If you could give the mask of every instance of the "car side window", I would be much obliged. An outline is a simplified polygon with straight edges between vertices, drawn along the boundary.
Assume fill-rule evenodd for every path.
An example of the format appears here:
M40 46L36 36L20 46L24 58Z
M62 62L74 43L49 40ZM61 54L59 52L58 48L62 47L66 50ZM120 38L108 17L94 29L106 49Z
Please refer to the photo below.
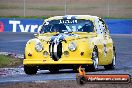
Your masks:
M97 34L101 34L106 35L104 34L109 34L109 32L105 23L101 18L100 18L96 20L96 24L97 28L96 26L97 30Z
M103 33L105 34L109 34L108 28L107 27L105 23L102 19L99 19L103 26L102 29L103 27Z

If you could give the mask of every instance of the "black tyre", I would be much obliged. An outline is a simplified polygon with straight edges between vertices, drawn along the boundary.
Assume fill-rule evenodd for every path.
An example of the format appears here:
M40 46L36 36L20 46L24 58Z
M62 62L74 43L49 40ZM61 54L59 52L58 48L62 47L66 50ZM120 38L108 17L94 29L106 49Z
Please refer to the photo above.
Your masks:
M37 73L37 69L38 70L36 66L28 65L24 65L24 69L25 73L29 75L33 75Z
M92 65L88 65L88 69L87 67L86 71L92 71L93 72L97 70L98 68L98 59L99 61L98 54L98 50L96 45L93 50L92 57L93 64Z
M113 56L114 54L112 61L112 63L108 65L106 65L103 67L107 70L111 70L115 69L116 61L116 53L114 49L113 52L114 53Z

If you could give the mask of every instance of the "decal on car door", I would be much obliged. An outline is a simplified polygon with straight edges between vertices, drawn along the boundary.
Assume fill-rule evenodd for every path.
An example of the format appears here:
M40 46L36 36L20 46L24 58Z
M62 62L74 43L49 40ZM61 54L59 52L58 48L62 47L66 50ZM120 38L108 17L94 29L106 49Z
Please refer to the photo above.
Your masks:
M104 55L106 58L107 50L106 43L104 43Z

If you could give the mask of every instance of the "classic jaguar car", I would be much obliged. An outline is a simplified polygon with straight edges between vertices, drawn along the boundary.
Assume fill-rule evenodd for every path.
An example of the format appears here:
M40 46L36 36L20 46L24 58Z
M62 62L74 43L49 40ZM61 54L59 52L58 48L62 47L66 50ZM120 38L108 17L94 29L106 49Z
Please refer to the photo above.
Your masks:
M115 67L115 62L116 58L115 47L112 40L107 27L105 23L100 17L87 15L67 15L63 16L57 16L51 17L45 20L44 21L42 27L40 31L35 37L35 38L28 41L25 48L25 58L23 62L24 66L24 70L26 74L36 74L38 70L45 69L43 70L48 70L52 73L56 73L57 72L61 69L73 69L75 72L79 66L83 66L86 70L91 71L96 71L98 68L98 66L104 66L105 69L114 69Z

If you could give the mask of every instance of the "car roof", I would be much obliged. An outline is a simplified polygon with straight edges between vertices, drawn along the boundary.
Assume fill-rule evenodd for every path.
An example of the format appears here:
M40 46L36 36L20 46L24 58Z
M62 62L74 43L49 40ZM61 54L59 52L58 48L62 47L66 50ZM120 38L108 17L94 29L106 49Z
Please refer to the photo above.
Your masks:
M47 19L44 20L47 21L56 20L65 19L82 19L91 20L91 21L95 20L99 18L98 16L84 15L65 15L63 16L57 16L51 17Z

